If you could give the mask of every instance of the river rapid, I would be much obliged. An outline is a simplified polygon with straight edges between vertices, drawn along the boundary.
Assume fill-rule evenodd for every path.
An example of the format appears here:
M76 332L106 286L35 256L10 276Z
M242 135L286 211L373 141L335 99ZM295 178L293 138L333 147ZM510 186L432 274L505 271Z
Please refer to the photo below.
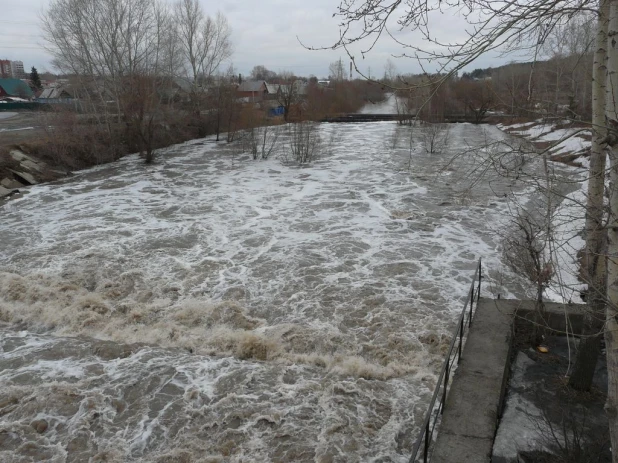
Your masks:
M496 127L452 124L446 152L427 154L413 128L388 123L320 124L321 136L328 146L320 160L307 167L286 165L276 158L255 161L232 146L209 139L196 140L159 151L155 165L146 166L136 156L86 171L62 181L30 188L25 196L0 206L0 462L297 462L407 462L478 257L485 259L484 296L492 289L508 296L496 275L504 272L497 233L504 225L508 196L526 192L490 170L476 183L469 157L447 162L456 151L505 137ZM509 281L509 290L516 291L517 280Z

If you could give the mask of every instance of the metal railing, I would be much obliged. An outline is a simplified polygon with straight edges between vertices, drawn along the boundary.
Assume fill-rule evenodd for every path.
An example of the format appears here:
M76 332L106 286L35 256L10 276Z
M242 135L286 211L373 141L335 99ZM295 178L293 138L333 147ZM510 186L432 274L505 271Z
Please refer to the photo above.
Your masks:
M429 451L433 441L433 435L440 416L443 412L448 391L450 385L449 381L455 366L461 361L464 338L472 323L472 319L475 312L475 301L477 308L480 296L481 288L482 270L481 259L479 258L475 273L462 311L453 334L452 340L427 412L425 418L424 423L413 449L412 455L409 461L413 463L420 461L427 463L429 458Z

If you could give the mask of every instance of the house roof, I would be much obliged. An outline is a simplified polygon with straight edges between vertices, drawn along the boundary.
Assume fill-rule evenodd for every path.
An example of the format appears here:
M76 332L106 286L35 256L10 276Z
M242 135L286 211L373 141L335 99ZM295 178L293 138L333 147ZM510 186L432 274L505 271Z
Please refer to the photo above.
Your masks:
M185 78L180 77L176 77L174 78L173 79L173 83L181 90L188 93L192 91L193 87L193 83L189 80Z
M4 79L0 79L0 85L9 96L23 97L28 98L33 98L33 93L29 86L24 82L19 79L6 78Z
M279 91L280 85L278 84L273 84L265 83L267 91L270 94L275 94Z
M298 94L303 95L307 95L308 85L306 82L298 81L299 80L295 81L293 85L294 85Z
M39 98L47 99L50 98L56 98L54 95L57 93L58 89L56 88L45 88L39 96Z
M281 85L280 88L283 93L286 94L290 93L291 89L292 88L295 94L300 95L306 95L307 93L308 84L305 83L299 80L297 80L292 83L293 88L292 86L291 88L290 85Z
M40 94L38 98L43 99L52 99L71 98L72 95L65 88L61 87L53 87L51 88L44 89L42 93Z
M240 92L256 92L263 91L264 87L266 87L266 82L262 80L263 81L245 81L241 83L237 90Z

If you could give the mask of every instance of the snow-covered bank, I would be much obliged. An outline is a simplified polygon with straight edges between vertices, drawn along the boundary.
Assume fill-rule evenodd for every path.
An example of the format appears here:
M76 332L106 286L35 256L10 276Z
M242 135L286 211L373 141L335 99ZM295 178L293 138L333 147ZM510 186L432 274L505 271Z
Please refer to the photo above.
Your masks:
M588 184L587 173L591 143L589 130L578 125L571 124L567 121L555 121L548 123L541 120L536 121L512 124L498 124L498 128L510 134L526 139L542 152L546 152L552 161L564 163L572 168L581 181L581 186L566 196L553 214L552 221L553 239L550 243L552 264L555 273L550 286L545 293L547 299L558 302L581 302L580 292L587 288L579 279L580 265L578 254L586 245L582 235L585 225L585 208Z
M552 121L536 120L534 121L511 124L497 124L498 128L508 133L525 139L541 150L547 150L551 160L566 163L573 166L587 168L591 141L590 129L578 124L574 124L567 120L556 120Z

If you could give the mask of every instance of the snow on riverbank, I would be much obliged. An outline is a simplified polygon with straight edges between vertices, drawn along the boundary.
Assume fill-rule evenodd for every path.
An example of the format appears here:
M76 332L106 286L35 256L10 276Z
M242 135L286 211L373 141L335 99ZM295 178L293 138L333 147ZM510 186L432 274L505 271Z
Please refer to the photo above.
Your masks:
M576 170L581 180L581 187L568 194L557 208L552 217L554 238L551 244L552 261L555 273L552 283L545 295L550 300L558 302L580 302L579 293L587 287L579 279L579 269L578 252L584 248L585 242L582 235L585 225L585 207L588 182L586 178L589 165L590 131L573 125L566 121L556 121L548 123L540 120L527 123L507 124L497 124L499 128L507 133L521 137L529 141L536 147L547 151L553 161L564 162Z
M564 162L577 167L588 167L588 159L591 142L590 141L591 135L589 129L574 125L566 120L560 120L548 122L538 120L525 123L507 124L498 124L498 128L508 133L528 140L536 147L543 150L547 149L553 161Z

